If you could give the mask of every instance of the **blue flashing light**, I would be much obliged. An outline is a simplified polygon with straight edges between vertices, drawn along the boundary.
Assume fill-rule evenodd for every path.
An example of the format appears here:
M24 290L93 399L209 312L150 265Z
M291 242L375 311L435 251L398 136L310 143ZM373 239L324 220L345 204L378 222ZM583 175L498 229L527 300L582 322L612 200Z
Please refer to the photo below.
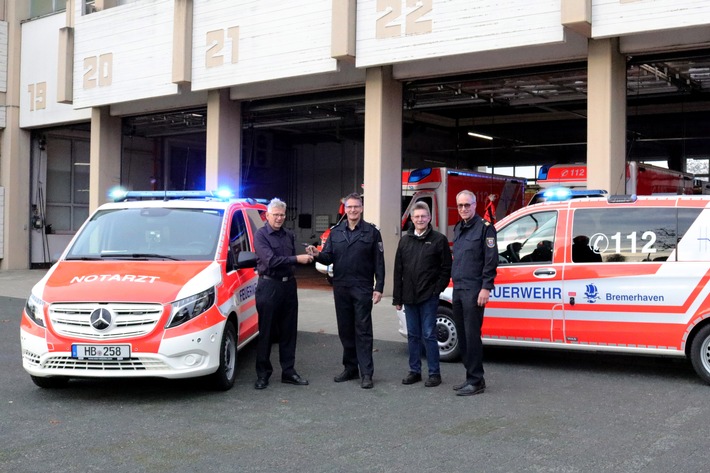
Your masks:
M410 172L409 178L409 182L418 182L429 176L433 170L430 168L419 168L421 169L416 169Z
M570 189L564 188L551 188L544 191L543 195L546 200L564 201L570 199L572 194Z
M227 188L219 188L215 193L216 196L221 199L228 200L235 197L235 194L231 189Z
M117 202L125 199L127 194L128 194L128 191L120 187L115 187L111 189L110 189L108 193L108 197L109 199Z

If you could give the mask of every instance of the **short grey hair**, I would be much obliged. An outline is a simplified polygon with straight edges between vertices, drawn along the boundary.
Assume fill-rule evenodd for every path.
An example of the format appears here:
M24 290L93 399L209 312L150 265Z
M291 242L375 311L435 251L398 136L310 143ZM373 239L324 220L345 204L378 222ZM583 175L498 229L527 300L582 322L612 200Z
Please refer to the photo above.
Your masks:
M269 203L267 206L267 212L271 214L274 209L286 210L287 207L286 203L281 200L277 198L273 198Z
M430 217L431 214L430 209L427 203L423 201L417 201L412 207L411 214L413 214L415 210L425 210Z
M362 206L363 203L363 200L361 195L358 193L352 193L348 195L343 199L343 203L345 203L349 200L358 200Z
M458 201L459 196L463 195L467 195L471 197L473 203L477 202L476 201L476 197L475 195L472 191L468 190L462 190L457 194L456 198Z

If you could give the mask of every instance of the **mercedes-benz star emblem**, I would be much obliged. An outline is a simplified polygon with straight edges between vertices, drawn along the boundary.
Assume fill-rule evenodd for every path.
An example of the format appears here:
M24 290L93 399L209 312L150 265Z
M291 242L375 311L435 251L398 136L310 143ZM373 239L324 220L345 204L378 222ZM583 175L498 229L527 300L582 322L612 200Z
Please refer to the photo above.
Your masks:
M100 308L93 311L90 316L90 323L95 329L99 331L103 331L107 329L111 326L112 320L112 315L110 311L104 308Z

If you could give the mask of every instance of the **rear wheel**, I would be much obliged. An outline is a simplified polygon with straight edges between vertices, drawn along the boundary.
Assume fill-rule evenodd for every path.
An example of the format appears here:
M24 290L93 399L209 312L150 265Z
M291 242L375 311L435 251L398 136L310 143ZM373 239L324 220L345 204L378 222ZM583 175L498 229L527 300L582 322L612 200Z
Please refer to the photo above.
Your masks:
M705 325L696 335L693 340L690 351L690 356L692 365L696 372L706 383L710 383L710 325Z
M452 309L446 306L440 305L437 310L437 324L436 326L440 357L440 361L456 361L460 356L460 352L459 335L463 329L461 325L455 321Z
M45 377L31 376L32 381L36 386L47 389L51 389L62 388L66 386L69 380L69 377Z
M217 371L211 375L212 384L215 389L225 391L230 389L234 384L236 376L237 354L237 340L236 331L232 322L228 321L225 325L220 348L220 362Z

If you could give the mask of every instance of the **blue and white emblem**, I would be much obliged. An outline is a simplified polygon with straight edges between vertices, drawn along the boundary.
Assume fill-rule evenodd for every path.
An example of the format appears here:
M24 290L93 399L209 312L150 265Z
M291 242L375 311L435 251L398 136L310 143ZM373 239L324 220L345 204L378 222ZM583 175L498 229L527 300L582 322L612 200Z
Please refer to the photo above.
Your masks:
M586 288L584 295L588 303L594 303L598 300L600 299L598 288L593 284L588 284L587 283Z

